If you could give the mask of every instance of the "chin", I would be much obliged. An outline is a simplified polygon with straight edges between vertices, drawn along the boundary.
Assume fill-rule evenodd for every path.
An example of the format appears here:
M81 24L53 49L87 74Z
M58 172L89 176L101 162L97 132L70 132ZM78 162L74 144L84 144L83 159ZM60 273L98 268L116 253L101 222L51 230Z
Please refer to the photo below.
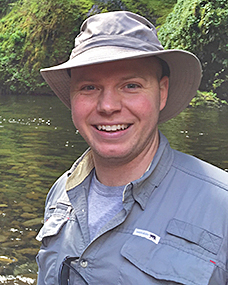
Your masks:
M110 164L122 164L127 163L131 160L132 154L132 152L128 152L121 150L122 151L113 150L111 151L106 151L108 152L101 151L97 151L94 153L96 158L96 156L100 158L98 159L103 159L104 161L109 163Z

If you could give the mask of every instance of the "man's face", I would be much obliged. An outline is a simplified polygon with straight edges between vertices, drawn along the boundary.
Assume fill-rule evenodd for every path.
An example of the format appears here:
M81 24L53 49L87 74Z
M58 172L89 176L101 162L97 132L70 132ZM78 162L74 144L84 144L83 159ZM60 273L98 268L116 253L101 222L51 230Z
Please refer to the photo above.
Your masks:
M127 163L147 153L155 153L158 145L158 133L157 124L160 110L164 108L166 102L168 91L168 77L163 77L160 81L161 75L161 68L158 58L152 58L123 60L76 68L71 69L71 105L73 122L80 133L92 149L95 160L102 162L102 160L108 161L117 165Z

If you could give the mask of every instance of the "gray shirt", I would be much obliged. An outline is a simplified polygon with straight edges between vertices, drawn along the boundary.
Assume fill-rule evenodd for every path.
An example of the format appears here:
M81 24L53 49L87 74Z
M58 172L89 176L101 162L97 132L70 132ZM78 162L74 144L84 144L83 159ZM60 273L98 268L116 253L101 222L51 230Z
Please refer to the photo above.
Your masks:
M126 185L123 195L123 209L102 227L95 239L91 241L88 224L88 195L94 166L90 152L86 153L77 161L70 171L64 174L54 185L48 194L46 203L44 225L37 237L42 243L37 259L39 268L38 285L58 285L60 279L69 279L68 283L61 284L88 284L93 285L102 284L117 285L136 284L151 285L155 284L218 285L225 285L228 281L227 261L228 253L228 173L210 165L198 159L171 149L165 137L160 133L160 143L159 148L148 171L141 178Z
M88 223L90 234L90 240L94 239L96 235L103 226L110 220L120 211L123 209L122 199L123 191L125 186L121 186L117 187L106 186L100 183L96 177L95 171L93 171L93 175L90 187L88 201Z

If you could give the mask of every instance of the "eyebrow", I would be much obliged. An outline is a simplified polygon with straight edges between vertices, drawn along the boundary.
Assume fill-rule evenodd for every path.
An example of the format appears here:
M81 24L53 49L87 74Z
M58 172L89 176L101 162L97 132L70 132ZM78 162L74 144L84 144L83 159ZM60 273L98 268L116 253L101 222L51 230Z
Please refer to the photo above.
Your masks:
M96 78L92 78L84 77L82 74L82 77L80 77L76 78L75 82L77 83L84 82L89 82L96 83L97 81L97 79ZM139 78L144 79L142 80L148 81L145 77L138 75L132 75L128 76L124 76L120 78L121 81L125 81L134 79Z
M122 77L121 79L122 81L126 81L135 79L139 78L142 79L147 82L149 80L144 77L139 75L129 75L131 76Z
M84 83L84 82L90 84L91 83L95 83L98 81L95 79L81 78L79 77L75 79L74 82L75 84L79 84Z

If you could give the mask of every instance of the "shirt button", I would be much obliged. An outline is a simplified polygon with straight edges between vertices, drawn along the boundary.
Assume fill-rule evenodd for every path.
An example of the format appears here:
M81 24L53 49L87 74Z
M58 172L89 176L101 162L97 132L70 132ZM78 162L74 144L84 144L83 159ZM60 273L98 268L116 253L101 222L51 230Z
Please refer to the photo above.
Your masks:
M88 266L88 262L85 260L81 260L80 263L81 267L86 268Z

